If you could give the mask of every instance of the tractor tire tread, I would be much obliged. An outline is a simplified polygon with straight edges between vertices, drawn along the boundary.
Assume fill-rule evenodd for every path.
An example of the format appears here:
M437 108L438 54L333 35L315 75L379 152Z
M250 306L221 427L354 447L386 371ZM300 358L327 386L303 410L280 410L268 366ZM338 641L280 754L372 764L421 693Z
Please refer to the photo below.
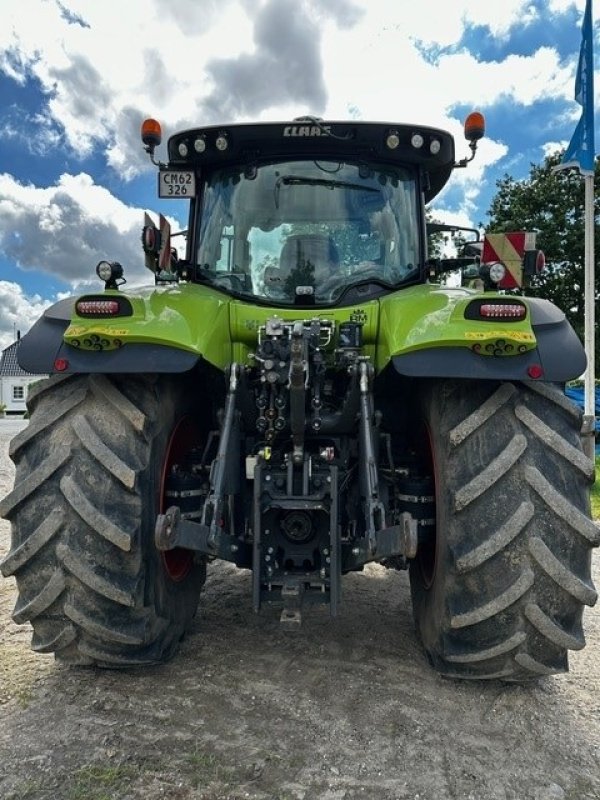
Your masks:
M598 597L591 578L591 549L600 543L600 531L589 516L588 487L593 478L593 468L582 452L579 434L580 415L558 386L450 380L424 389L422 404L425 425L430 432L436 476L437 525L441 530L434 561L419 561L419 552L410 572L413 607L420 636L431 663L445 676L466 679L497 679L514 682L524 682L568 670L568 650L580 650L585 644L582 623L583 608L594 604Z
M160 663L171 656L194 616L205 573L204 565L194 566L192 575L172 584L162 568L162 556L153 548L157 470L152 458L161 458L177 414L182 413L190 393L173 377L76 375L47 379L34 386L27 402L31 417L29 426L12 441L11 454L16 466L15 487L0 504L0 513L12 522L12 545L0 568L3 574L16 576L18 596L12 618L18 623L28 622L33 626L32 648L72 665L124 666Z

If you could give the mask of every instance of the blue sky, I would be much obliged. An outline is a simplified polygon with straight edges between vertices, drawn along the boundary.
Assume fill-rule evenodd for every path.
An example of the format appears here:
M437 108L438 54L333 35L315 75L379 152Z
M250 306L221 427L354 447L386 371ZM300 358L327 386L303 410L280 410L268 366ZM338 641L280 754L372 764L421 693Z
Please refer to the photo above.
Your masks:
M0 41L0 349L11 343L15 330L27 331L46 305L63 296L99 286L93 271L99 259L120 260L131 283L147 280L139 238L144 210L166 212L175 223L185 224L184 205L158 203L155 174L139 142L141 119L152 115L162 122L165 138L179 128L222 122L289 119L306 113L328 118L418 122L446 128L456 136L458 158L469 153L461 133L465 113L476 108L486 114L487 135L469 169L456 171L450 185L432 205L436 217L455 224L483 225L498 179L507 173L518 179L527 176L531 164L568 143L581 112L573 99L584 0L504 0L492 4L474 0L227 0L19 0L3 0Z

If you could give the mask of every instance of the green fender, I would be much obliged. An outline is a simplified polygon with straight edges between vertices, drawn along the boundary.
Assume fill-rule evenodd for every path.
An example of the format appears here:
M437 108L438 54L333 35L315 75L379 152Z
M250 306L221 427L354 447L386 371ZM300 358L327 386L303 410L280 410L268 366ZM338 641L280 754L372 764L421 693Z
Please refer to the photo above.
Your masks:
M363 353L371 358L379 373L391 362L398 373L413 377L450 377L484 379L565 381L583 374L586 362L584 350L562 312L546 300L519 297L513 300L526 306L525 318L500 322L468 313L474 302L509 302L509 296L427 284L410 287L364 303L360 307L303 309L299 307L274 308L235 299L200 283L145 287L130 293L110 290L81 298L68 298L49 308L22 341L18 352L19 364L27 371L38 374L61 372L182 372L192 369L201 359L222 370L233 361L250 364L259 327L275 313L287 321L318 316L336 322L358 321L363 327ZM77 313L76 302L82 300L118 300L119 315L89 318Z
M549 301L536 298L514 297L492 293L482 294L471 289L421 285L381 298L380 328L376 367L381 371L390 360L399 373L412 377L425 377L515 380L537 380L561 382L580 376L585 369L586 359L583 347L563 313ZM468 312L479 302L490 303L512 301L523 305L527 308L524 319L503 321L482 318Z
M49 308L21 341L18 357L21 367L32 373L75 372L181 372L190 370L201 358L222 369L230 362L232 349L229 331L229 297L200 285L186 285L145 287L133 293L110 291L65 299ZM76 313L76 301L81 300L109 300L117 298L127 313L111 318L86 318Z

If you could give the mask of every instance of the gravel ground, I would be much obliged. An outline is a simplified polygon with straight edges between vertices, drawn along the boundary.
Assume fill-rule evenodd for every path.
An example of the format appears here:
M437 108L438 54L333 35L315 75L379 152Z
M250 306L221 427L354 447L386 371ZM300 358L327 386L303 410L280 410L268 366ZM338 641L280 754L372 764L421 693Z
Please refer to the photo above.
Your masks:
M13 580L0 580L0 799L5 800L37 799L68 800L217 800L249 798L265 800L352 800L359 798L380 800L599 800L600 796L600 607L586 611L587 648L571 655L571 672L525 687L488 683L459 683L442 679L429 668L413 632L407 576L374 566L344 579L344 597L340 617L332 622L323 608L309 611L300 631L282 630L276 609L252 614L249 573L220 562L212 566L196 624L177 657L166 666L120 672L66 668L29 650L30 630L9 620L16 596ZM7 455L8 441L22 423L0 420L0 499L12 486L13 470ZM0 520L0 559L9 548L9 524ZM600 556L594 552L595 585L600 585Z

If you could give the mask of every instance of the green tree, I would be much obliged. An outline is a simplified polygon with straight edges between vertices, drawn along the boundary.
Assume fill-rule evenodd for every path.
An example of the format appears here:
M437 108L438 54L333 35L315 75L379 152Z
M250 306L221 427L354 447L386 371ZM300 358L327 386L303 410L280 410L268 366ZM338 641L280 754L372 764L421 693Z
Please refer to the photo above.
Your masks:
M562 309L582 340L584 333L584 181L577 170L572 169L553 172L552 168L560 163L563 154L559 152L547 157L541 165L532 164L528 179L516 180L507 174L497 182L498 191L488 212L490 221L487 227L489 232L504 232L524 230L537 232L537 247L544 251L546 258L546 269L531 280L526 290L528 295L546 298ZM596 160L595 181L595 239L598 247L599 237L598 215L600 208L598 186L600 182L600 160ZM596 262L596 302L600 294L600 273ZM598 336L596 336L596 366L598 371Z
M437 258L441 257L448 237L441 233L437 232L438 233L433 233L428 236L428 254L429 258ZM439 223L440 221L434 217L430 209L426 208L426 223Z

